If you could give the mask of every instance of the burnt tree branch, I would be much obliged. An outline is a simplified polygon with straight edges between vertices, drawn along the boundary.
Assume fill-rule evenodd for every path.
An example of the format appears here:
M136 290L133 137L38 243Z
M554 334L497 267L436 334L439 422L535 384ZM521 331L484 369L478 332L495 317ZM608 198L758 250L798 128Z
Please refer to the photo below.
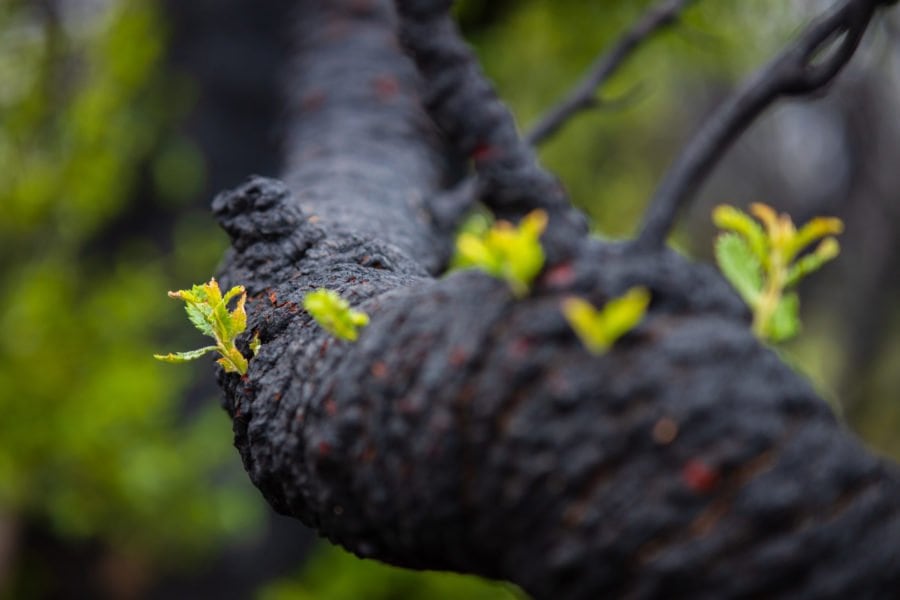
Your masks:
M586 220L569 202L564 190L557 180L539 164L533 149L519 134L513 117L483 73L474 54L462 38L449 12L452 2L445 0L405 0L397 3L401 38L423 78L423 103L443 135L460 155L472 160L475 174L437 199L435 209L440 221L456 226L460 215L476 201L481 201L502 218L517 218L527 211L540 208L551 214L553 225L547 236L558 238L560 250L564 247L564 240L576 239L587 231Z
M218 372L244 468L271 504L357 554L413 568L448 569L515 581L537 598L656 597L875 597L900 585L900 474L895 466L869 454L803 380L749 333L747 309L712 268L691 263L671 252L627 243L602 243L567 225L563 209L552 212L550 225L570 232L544 240L552 259L527 299L517 301L503 283L478 272L437 273L451 235L433 217L445 178L442 140L420 102L436 84L419 54L419 72L397 44L398 20L389 1L309 0L302 3L298 57L292 80L290 146L283 182L257 178L214 199L214 212L233 242L219 275L226 286L243 283L249 291L249 330L260 334L262 346L245 377ZM604 356L592 356L580 344L558 310L563 297L576 293L599 305L636 284L648 286L654 297L647 319ZM321 285L336 290L371 315L371 323L353 344L331 338L300 308L303 295ZM427 11L404 15L404 21L446 18Z
M829 12L810 24L795 42L752 76L702 124L664 176L651 202L638 235L640 244L659 247L664 244L678 214L731 144L768 108L779 98L809 94L823 88L838 74L851 58L878 8L896 3L896 0L841 0Z

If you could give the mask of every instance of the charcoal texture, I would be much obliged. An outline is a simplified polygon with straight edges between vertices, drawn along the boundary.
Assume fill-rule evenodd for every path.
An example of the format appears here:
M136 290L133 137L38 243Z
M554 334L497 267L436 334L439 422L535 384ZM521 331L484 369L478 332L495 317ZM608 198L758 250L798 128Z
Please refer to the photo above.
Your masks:
M516 298L503 282L476 271L441 273L453 238L434 215L445 186L443 141L420 103L423 81L397 42L398 21L390 2L303 2L299 55L291 85L291 144L282 182L258 177L215 198L213 211L233 242L219 274L225 286L241 283L248 288L248 337L257 332L263 344L244 377L218 371L244 467L270 503L357 554L412 568L453 570L513 581L537 598L885 598L900 587L900 477L895 466L872 455L846 430L806 381L751 335L747 310L725 281L709 266L694 264L670 250L644 250L630 242L604 243L589 236L563 212L553 213L544 243L551 258L526 298ZM635 285L647 286L653 297L647 318L603 356L591 355L581 344L559 311L563 299L576 294L600 305ZM355 344L329 336L301 307L304 294L321 286L335 290L372 318Z

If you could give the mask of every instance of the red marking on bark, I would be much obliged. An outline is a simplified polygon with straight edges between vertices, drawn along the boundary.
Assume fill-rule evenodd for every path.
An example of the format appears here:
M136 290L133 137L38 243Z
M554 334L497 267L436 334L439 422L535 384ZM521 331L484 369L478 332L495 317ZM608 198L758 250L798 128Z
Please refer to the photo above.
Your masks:
M276 292L273 290L269 292L268 297L272 305L276 305L277 307L277 299Z
M690 459L683 467L681 473L682 480L689 489L698 494L703 494L711 492L717 485L720 479L718 471L700 459Z
M320 357L323 358L329 347L330 343L330 338L325 338L327 339L324 339L320 347Z
M376 456L375 449L370 445L366 447L361 456L362 463L369 463L373 462Z
M574 268L570 262L564 262L549 269L543 278L545 283L551 287L560 288L567 287L573 283L575 278Z
M276 392L273 396L274 401L279 403L282 397L282 393L280 392Z
M372 364L370 371L373 376L380 379L386 376L388 372L387 365L381 361L377 361Z
M479 142L474 148L471 153L471 158L476 161L480 161L489 160L495 158L500 154L499 149L485 142Z
M336 404L332 398L328 398L325 402L324 405L325 410L328 415L333 417L337 413L337 409Z
M465 351L461 348L455 347L451 352L449 360L450 364L454 367L460 367L464 364L468 357Z
M320 455L325 456L329 455L331 451L331 445L327 442L323 441L318 444L318 451Z
M521 337L514 340L510 345L509 352L512 357L518 359L522 358L528 354L533 346L529 338Z
M301 109L305 112L310 112L315 111L322 107L326 99L326 95L324 91L318 89L314 89L302 96L301 101L300 99Z
M375 94L380 101L387 101L396 96L400 88L399 84L395 76L389 75L377 75L372 81Z

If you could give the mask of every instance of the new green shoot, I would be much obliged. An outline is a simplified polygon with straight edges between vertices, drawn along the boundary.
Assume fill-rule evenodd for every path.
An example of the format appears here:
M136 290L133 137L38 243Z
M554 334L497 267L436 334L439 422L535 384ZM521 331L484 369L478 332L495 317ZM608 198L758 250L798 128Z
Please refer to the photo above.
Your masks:
M228 372L246 374L248 366L247 361L235 345L235 338L246 329L247 318L245 309L246 293L244 286L234 286L223 296L216 280L212 278L208 283L194 286L189 290L171 291L167 293L171 298L183 300L189 320L199 331L215 339L216 344L192 351L153 355L157 360L173 363L180 363L194 360L210 352L219 352L220 358L216 361ZM251 349L255 357L260 345L259 338L255 335L251 343ZM235 308L229 311L228 306L233 298L237 298Z
M799 298L796 292L790 291L803 278L820 268L839 254L840 246L833 236L843 232L843 223L837 218L818 217L811 220L798 230L788 215L778 213L768 205L757 203L751 205L750 211L756 218L732 206L722 205L713 210L713 222L726 232L718 236L715 247L716 260L722 272L753 312L753 330L759 338L775 342L786 340L796 335L800 330ZM801 257L802 251L818 241L816 248Z
M471 228L462 231L458 236L456 242L456 253L452 262L452 268L475 268L506 281L515 295L521 297L527 294L534 279L543 268L545 256L540 243L540 238L546 227L548 218L545 211L535 210L523 217L517 226L505 221L499 221L479 229Z
M321 288L305 295L303 302L304 308L322 328L339 338L350 341L355 341L358 337L358 329L365 326L369 323L369 318L366 313L352 309L347 301L336 292L325 288Z
M564 300L562 307L563 314L576 334L588 350L595 354L602 354L608 351L616 341L635 327L643 320L651 298L650 292L645 287L632 287L623 295L612 299L599 310L586 300L574 297Z

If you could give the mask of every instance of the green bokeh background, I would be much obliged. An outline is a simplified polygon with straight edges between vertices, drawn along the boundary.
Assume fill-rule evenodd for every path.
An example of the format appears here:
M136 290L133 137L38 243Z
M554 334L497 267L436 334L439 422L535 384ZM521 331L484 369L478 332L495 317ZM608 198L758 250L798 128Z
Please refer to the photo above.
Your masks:
M241 471L231 444L230 426L212 386L211 361L178 367L153 361L150 354L196 346L179 307L164 292L208 279L228 243L205 209L208 158L180 126L196 103L192 85L166 63L168 28L161 6L150 0L111 0L89 14L63 21L43 18L30 2L12 1L0 5L0 304L0 598L41 598L61 589L60 571L31 532L56 547L92 545L98 574L92 588L114 598L151 596L157 581L210 562L225 548L259 536L268 511ZM616 237L630 234L668 161L704 112L697 98L713 97L759 64L806 22L810 9L784 0L701 0L677 28L656 36L603 90L601 107L576 119L540 151L547 166L561 177L577 203L592 216L598 234ZM637 0L489 2L470 0L458 5L458 17L489 73L525 127L570 86L589 62L650 3ZM521 595L511 587L462 576L415 573L356 559L324 545L290 575L260 583L256 593L263 600L381 598L513 598ZM880 449L900 456L899 409L889 395L899 384L900 340L891 334L862 385L876 396L850 423ZM804 337L784 351L830 397L839 385L834 378L844 360L833 307L814 301ZM685 250L707 260L712 232L702 224L682 229L674 241ZM885 329L897 331L895 311Z

